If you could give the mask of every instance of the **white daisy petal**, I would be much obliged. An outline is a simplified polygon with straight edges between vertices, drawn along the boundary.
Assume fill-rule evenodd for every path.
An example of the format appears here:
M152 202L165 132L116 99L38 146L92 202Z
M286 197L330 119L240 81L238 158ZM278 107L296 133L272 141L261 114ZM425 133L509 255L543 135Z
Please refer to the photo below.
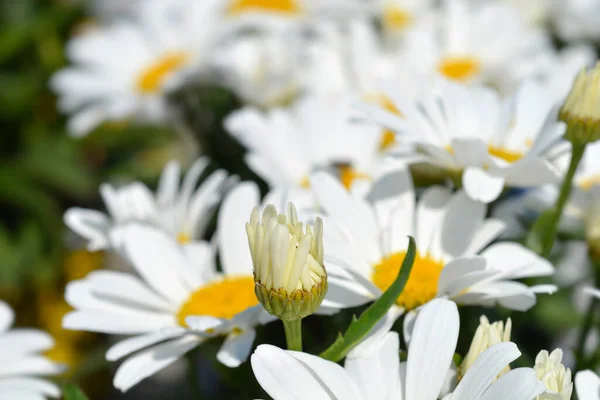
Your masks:
M480 398L482 400L503 400L507 399L522 400L530 400L543 393L546 389L543 383L538 380L534 370L530 368L517 368L503 375L495 382L490 386Z
M575 385L577 396L581 400L598 400L600 397L600 377L592 371L588 370L578 372L575 376Z
M239 334L233 333L228 336L219 350L217 354L217 359L223 364L231 368L239 367L247 358L250 353L257 332L253 329L248 329Z
M518 358L521 354L515 344L510 342L505 342L494 345L486 350L476 358L474 362L458 385L451 398L453 400L462 400L479 399L502 370L511 362Z
M466 193L473 199L487 204L497 199L503 190L505 179L502 177L493 176L482 169L477 167L467 167L463 173L462 182Z
M187 336L181 338L169 341L146 350L128 359L120 365L113 379L113 383L116 388L124 392L132 387L144 379L173 363L183 355L197 346L201 340L197 337L193 336Z
M10 307L5 302L0 300L0 334L5 331L6 331L12 326L14 319L14 313Z
M166 340L181 336L185 333L185 329L173 327L159 331L132 337L119 342L109 348L106 354L106 359L109 361L116 361L135 352Z

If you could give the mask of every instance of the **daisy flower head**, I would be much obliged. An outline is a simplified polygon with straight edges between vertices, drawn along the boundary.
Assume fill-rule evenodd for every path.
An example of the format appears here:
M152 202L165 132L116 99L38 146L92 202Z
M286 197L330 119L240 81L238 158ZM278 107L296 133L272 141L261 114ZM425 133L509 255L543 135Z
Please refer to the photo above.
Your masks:
M578 399L583 400L600 400L600 377L594 372L590 370L586 370L578 372L575 376L575 387Z
M288 109L277 108L265 112L252 108L246 108L231 114L225 121L225 125L229 132L241 142L248 150L246 161L253 170L272 187L292 188L299 192L306 191L310 187L309 177L311 173L320 170L329 170L340 177L347 187L351 188L356 181L371 180L367 170L376 167L379 155L380 128L372 124L356 124L350 119L351 109L346 102L340 102L338 94L306 95Z
M67 44L67 55L72 64L56 73L51 80L51 87L59 96L59 108L70 116L68 127L73 136L85 136L104 122L117 122L131 120L147 123L163 123L169 118L165 93L182 85L189 76L203 70L208 59L207 55L218 36L214 6L215 1L174 0L164 1L153 0L140 7L132 18L119 20L109 25L99 27L73 39Z
M526 23L518 10L501 2L475 2L467 0L445 0L436 14L424 18L404 36L403 59L417 71L427 71L431 74L440 74L447 78L463 83L488 83L508 91L512 90L516 83L546 67L549 62L548 57L551 53L550 41L546 33L530 26Z
M7 303L0 301L0 346L1 350L0 355L0 399L36 399L57 398L61 396L61 390L54 384L41 377L57 375L64 372L64 367L51 361L40 353L52 348L54 344L52 337L45 332L34 329L11 328L15 316L13 311Z
M459 330L459 317L456 305L444 299L437 299L423 308L416 321L412 339L408 348L408 359L406 363L399 363L399 338L396 332L388 332L373 348L371 352L357 357L350 353L346 359L344 367L316 356L294 351L285 351L270 345L260 345L251 358L252 367L256 378L265 391L275 400L284 400L292 398L309 398L319 400L336 400L347 399L358 400L375 399L434 400L438 398L451 367ZM515 400L530 400L543 391L543 384L536 379L534 371L529 368L517 368L495 381L499 372L521 355L514 343L500 343L482 353L451 395L446 395L445 400L504 400L508 398Z
M560 172L551 161L565 149L560 140L565 131L564 123L556 121L557 106L543 86L533 81L525 81L511 98L502 100L494 90L480 86L470 87L439 79L427 95L415 101L405 101L399 93L387 93L390 99L403 114L403 118L375 107L364 105L367 117L387 127L397 133L399 141L414 143L416 152L408 156L415 161L423 161L440 167L462 180L462 185L469 196L476 200L488 203L496 199L505 187L527 188L559 182Z
M358 16L367 8L357 0L221 0L225 20L229 23L246 27L257 28L261 30L277 30L310 25L315 21L324 20L335 20L339 21Z
M115 271L98 271L88 274L84 279L68 283L65 298L75 310L64 317L62 326L66 329L132 336L113 345L105 356L110 361L125 360L119 367L114 378L115 387L124 391L171 364L204 341L216 337L226 337L216 357L220 362L230 367L238 367L249 354L256 334L255 327L272 319L260 306L254 292L254 282L251 269L246 269L244 264L232 264L227 257L221 259L223 272L217 272L214 246L205 242L198 242L182 247L171 237L153 227L131 224L123 229L123 240L119 241L120 252L132 265L138 275Z
M311 186L323 214L323 220L327 228L324 235L325 257L330 277L337 277L330 266L335 265L351 276L346 279L348 293L364 293L364 303L380 296L394 282L407 250L407 236L414 236L416 243L417 255L407 284L392 310L394 314L416 309L438 297L446 297L460 304L491 306L498 304L514 310L527 310L536 303L536 292L553 289L549 287L529 287L515 280L520 278L551 275L555 269L550 263L519 244L510 242L499 242L491 245L505 225L499 220L485 218L487 206L482 203L472 200L462 190L454 193L444 187L430 187L417 202L409 172L405 168L390 171L376 180L365 197L347 192L341 184L326 173L315 174L311 179Z
M133 222L142 222L159 228L183 245L192 243L201 238L212 214L227 186L227 173L221 170L216 171L206 178L197 189L196 186L200 177L204 172L209 163L209 159L201 158L191 166L180 185L181 167L176 161L169 162L162 171L158 187L155 194L143 183L135 182L116 188L109 184L103 184L100 188L100 193L107 209L107 213L89 209L71 208L65 213L64 220L67 226L84 238L88 240L88 249L92 251L111 248L111 235L121 227Z
M404 34L419 20L429 13L433 12L435 2L431 0L377 0L375 3L377 14L381 21L385 34L392 39L402 38Z

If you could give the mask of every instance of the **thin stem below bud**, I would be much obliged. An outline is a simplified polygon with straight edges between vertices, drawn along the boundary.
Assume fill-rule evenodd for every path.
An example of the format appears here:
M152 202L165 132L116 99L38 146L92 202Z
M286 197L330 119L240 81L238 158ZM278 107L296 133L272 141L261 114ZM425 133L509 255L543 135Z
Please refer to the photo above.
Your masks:
M283 320L288 350L298 351L302 351L302 324L301 319L296 319L291 321L287 321Z
M560 219L565 206L570 196L574 176L585 151L586 144L573 143L571 158L569 168L567 174L563 180L558 199L554 208L552 218L548 226L549 231L547 233L543 242L542 251L541 255L545 258L548 258L550 254L557 235Z

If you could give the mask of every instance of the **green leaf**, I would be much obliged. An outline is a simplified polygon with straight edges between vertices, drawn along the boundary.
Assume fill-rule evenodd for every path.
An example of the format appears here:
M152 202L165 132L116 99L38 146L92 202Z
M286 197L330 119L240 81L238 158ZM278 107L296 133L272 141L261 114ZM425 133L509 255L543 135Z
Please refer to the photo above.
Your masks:
M548 235L551 234L555 211L554 208L545 211L540 215L534 224L526 240L526 244L530 249L538 254L542 253Z
M361 315L358 319L354 319L343 336L341 334L333 344L320 355L322 358L336 362L344 358L349 351L368 335L371 330L385 315L394 304L404 289L411 273L416 253L416 246L413 238L409 236L409 247L397 277L390 287L385 291L381 297L377 300L366 310Z
M71 383L67 383L64 387L63 389L64 395L64 400L88 400L88 398L76 385Z

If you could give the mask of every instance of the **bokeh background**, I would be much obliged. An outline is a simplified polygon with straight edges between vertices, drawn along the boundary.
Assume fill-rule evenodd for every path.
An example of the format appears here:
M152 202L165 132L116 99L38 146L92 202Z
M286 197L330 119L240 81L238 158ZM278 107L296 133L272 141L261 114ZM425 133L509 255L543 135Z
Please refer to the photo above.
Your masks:
M63 299L64 287L70 281L84 277L91 270L102 268L125 268L117 258L102 252L89 253L85 248L83 241L65 227L62 220L64 211L71 206L104 209L98 194L98 186L105 181L116 183L140 180L153 187L163 166L168 160L177 159L185 166L201 154L209 154L216 168L223 168L245 179L259 180L242 162L244 149L223 131L220 122L225 115L241 105L236 97L218 84L186 87L171 100L181 108L185 129L178 130L120 123L104 125L85 138L77 139L67 135L64 118L57 110L55 97L48 87L48 78L66 64L64 45L69 38L80 33L98 21L109 5L65 0L0 0L0 287L0 296L17 309L17 326L36 326L49 332L56 340L56 347L47 355L69 366L69 372L59 380L77 382L91 399L167 399L200 398L247 399L263 395L254 381L248 363L237 369L229 369L214 362L218 341L208 343L192 354L194 368L183 362L140 384L125 395L116 392L111 383L115 365L108 365L103 356L110 343L106 336L61 330L61 318L70 309ZM572 327L580 323L581 317L573 304L570 291L565 289L553 296L540 296L540 304L527 313L484 310L490 319L513 317L514 337L524 354L519 363L532 365L534 355L542 348L552 348L563 339L573 340ZM304 330L308 351L319 351L331 343L337 331L345 328L352 314L351 310L330 319L310 317ZM283 331L280 324L274 323L260 329L256 343L266 342L283 345ZM473 333L483 309L463 309L463 332ZM462 334L459 349L466 353L471 337ZM201 105L187 110L186 101L191 95L198 99ZM118 0L110 6L119 7Z

